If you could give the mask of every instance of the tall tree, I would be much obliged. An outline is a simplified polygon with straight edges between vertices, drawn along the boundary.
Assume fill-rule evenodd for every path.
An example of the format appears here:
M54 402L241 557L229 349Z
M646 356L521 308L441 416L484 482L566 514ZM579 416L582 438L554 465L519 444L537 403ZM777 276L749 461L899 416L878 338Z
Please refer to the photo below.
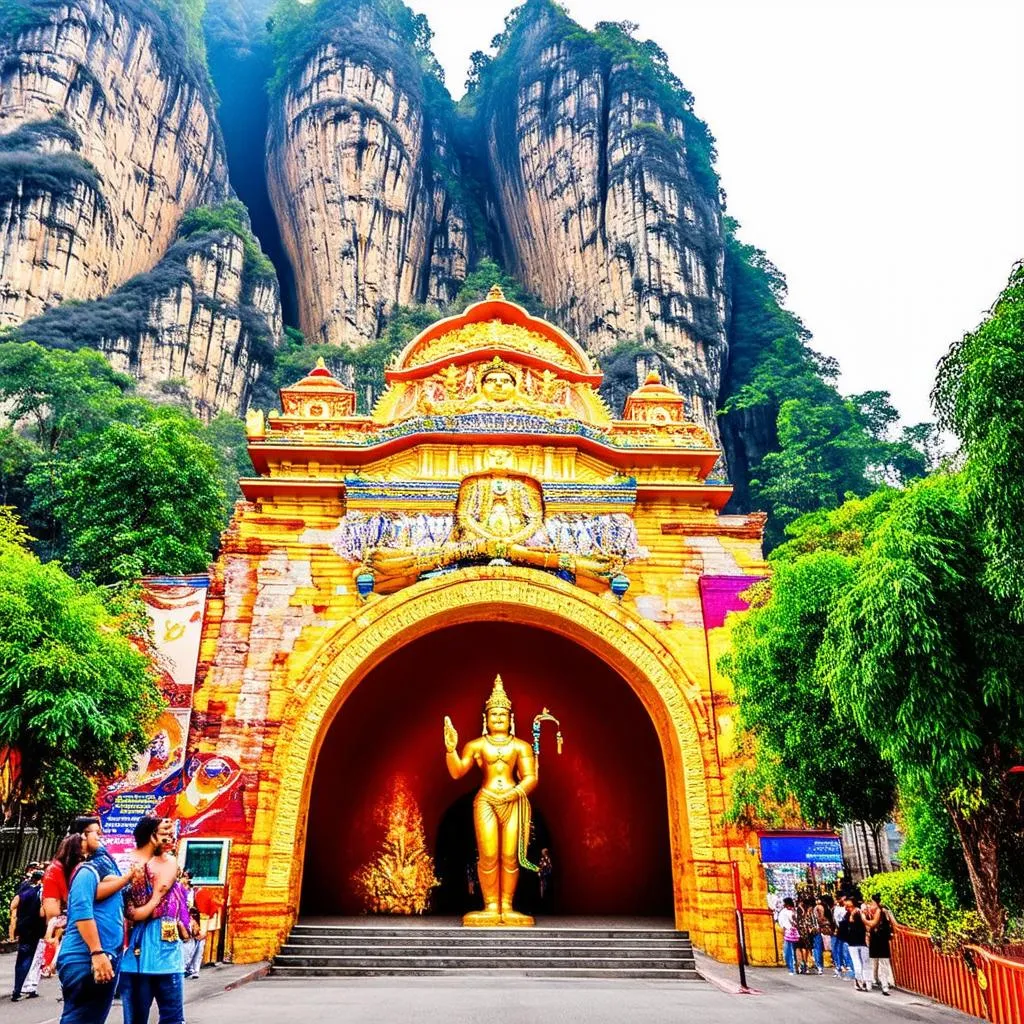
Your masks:
M1006 286L982 324L974 332L965 334L940 362L933 398L942 426L954 432L961 440L972 511L986 527L985 550L988 560L987 581L996 593L1014 602L1016 617L1024 621L1024 475L1021 471L1021 454L1024 450L1024 262L1015 267Z
M818 653L833 604L851 581L865 531L893 500L893 492L882 492L866 500L848 503L836 513L804 517L791 531L792 540L772 553L772 579L756 586L750 609L733 632L732 652L721 660L721 668L735 683L741 733L756 745L754 764L739 775L734 793L733 817L770 824L773 805L795 798L804 820L831 827L852 820L885 821L893 812L896 789L895 773L866 736L844 702L837 701L817 672Z
M29 476L30 485L45 480L53 485L45 496L45 509L59 526L62 554L72 567L103 583L137 578L140 574L201 572L207 568L223 521L226 498L217 454L204 438L202 424L172 408L165 408L143 425L115 422L100 433L66 446L56 456L35 468Z
M1001 937L1006 923L999 883L1001 838L1017 818L1017 806L1008 771L1024 756L1024 693L1019 684L1019 666L1024 660L1024 627L1011 620L1011 603L993 595L984 584L985 566L983 543L962 476L936 475L902 492L871 531L850 584L843 589L830 611L826 636L818 655L819 671L836 698L848 706L860 727L911 790L933 794L947 808L960 841L978 910L995 936Z
M4 818L14 817L26 808L47 824L63 826L72 814L91 804L94 792L91 777L127 770L136 751L141 750L162 701L148 660L124 631L124 622L108 612L101 592L70 578L56 563L43 564L26 547L28 539L8 510L0 510L0 750L14 782L5 794Z

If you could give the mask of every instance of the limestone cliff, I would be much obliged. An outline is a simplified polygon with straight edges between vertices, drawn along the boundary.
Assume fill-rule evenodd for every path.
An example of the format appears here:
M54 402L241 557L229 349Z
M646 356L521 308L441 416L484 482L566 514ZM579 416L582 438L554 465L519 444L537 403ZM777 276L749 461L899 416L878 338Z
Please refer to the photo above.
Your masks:
M617 406L647 368L659 364L686 397L689 414L718 436L715 407L727 352L723 237L717 180L710 162L714 142L692 112L690 97L671 76L659 50L634 41L615 25L585 33L548 0L531 0L522 7L471 96L488 161L505 262L571 332L600 357L614 356L617 371L609 376L610 401Z
M198 204L225 198L227 189L223 152L202 60L187 37L178 5L160 0L9 0L0 30L0 326L16 324L63 299L94 299L156 264L174 238L182 212Z
M141 392L156 395L180 394L200 417L208 420L219 411L240 412L246 407L251 388L262 368L271 361L282 331L278 286L273 275L254 273L247 266L244 239L228 231L211 231L176 242L152 271L135 277L111 295L92 302L61 305L20 326L16 336L52 347L94 346L106 355L114 367L137 378Z
M316 24L306 29L306 44L291 55L288 73L272 103L266 162L271 198L297 281L299 322L309 341L359 345L378 337L386 314L396 305L450 302L466 273L471 254L466 212L457 191L458 166L450 144L449 99L432 73L424 70L409 35L377 4L321 3L316 11Z

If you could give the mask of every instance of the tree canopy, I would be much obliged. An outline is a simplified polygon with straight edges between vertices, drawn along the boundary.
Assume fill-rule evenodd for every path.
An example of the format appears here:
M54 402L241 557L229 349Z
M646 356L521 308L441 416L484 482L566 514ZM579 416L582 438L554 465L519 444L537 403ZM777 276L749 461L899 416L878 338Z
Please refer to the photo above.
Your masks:
M176 411L169 410L140 425L115 421L98 434L84 438L32 469L27 482L46 498L37 501L57 525L60 548L69 565L103 583L157 573L191 573L205 571L224 515L225 495L215 450L201 437L201 425Z
M1024 629L1011 618L1012 604L987 589L982 529L970 508L969 485L963 475L938 473L901 491L889 489L801 519L790 527L791 540L771 555L772 576L733 635L733 652L722 664L734 677L742 724L755 733L771 783L798 799L806 817L870 818L863 808L872 794L880 801L868 808L883 812L896 783L905 797L943 809L957 837L978 911L995 937L1003 935L1005 915L1000 871L1010 858L1020 810L1009 769L1024 759L1024 693L1019 686L1018 667L1024 657ZM837 760L824 763L817 745L825 744ZM858 796L849 792L854 782L868 790Z
M0 430L0 495L14 506L35 537L34 548L44 556L62 558L73 573L87 572L102 582L131 579L140 573L172 573L203 571L208 563L247 462L241 422L217 418L208 428L175 404L158 404L136 396L132 379L113 370L101 354L88 350L47 350L33 342L0 342L0 396L14 425Z
M1024 262L1016 265L1006 286L979 329L964 335L941 361L933 397L942 425L960 437L971 511L985 525L984 546L988 564L987 582L995 592L1014 602L1016 618L1024 620L1024 475L1021 471L1021 454L1024 450Z
M94 790L91 777L125 771L147 740L148 731L162 703L149 660L126 633L126 622L110 613L101 591L70 578L55 561L44 564L27 549L28 537L7 508L0 512L0 755L13 780L3 810L5 818L15 816L24 804L46 824L62 827L73 814L93 804Z

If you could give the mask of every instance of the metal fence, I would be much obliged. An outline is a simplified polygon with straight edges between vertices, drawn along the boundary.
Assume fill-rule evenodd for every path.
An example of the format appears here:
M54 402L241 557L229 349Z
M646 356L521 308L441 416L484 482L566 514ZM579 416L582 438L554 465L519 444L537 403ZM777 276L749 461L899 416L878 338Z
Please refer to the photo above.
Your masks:
M937 950L928 934L898 926L893 943L892 960L894 979L899 987L927 996L964 1012L998 1024L1020 1024L1024 1019L1024 961L1005 957L975 946L968 946L958 955L946 955Z
M23 869L26 864L35 861L45 862L51 859L59 842L59 837L33 828L2 828L0 832L0 880Z

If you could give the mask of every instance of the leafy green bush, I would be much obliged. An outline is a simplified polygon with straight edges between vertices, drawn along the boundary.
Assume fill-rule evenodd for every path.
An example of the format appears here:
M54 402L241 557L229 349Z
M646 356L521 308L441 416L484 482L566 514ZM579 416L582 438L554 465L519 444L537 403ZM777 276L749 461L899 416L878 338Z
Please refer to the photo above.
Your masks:
M0 880L0 938L6 940L9 931L10 919L10 905L15 895L23 877L20 869ZM0 6L0 16L4 12Z
M966 944L989 945L992 937L979 914L962 906L951 883L927 871L911 870L881 873L864 879L859 886L865 899L880 894L882 904L892 912L898 922L905 927L929 933L933 941L942 951L951 953Z

